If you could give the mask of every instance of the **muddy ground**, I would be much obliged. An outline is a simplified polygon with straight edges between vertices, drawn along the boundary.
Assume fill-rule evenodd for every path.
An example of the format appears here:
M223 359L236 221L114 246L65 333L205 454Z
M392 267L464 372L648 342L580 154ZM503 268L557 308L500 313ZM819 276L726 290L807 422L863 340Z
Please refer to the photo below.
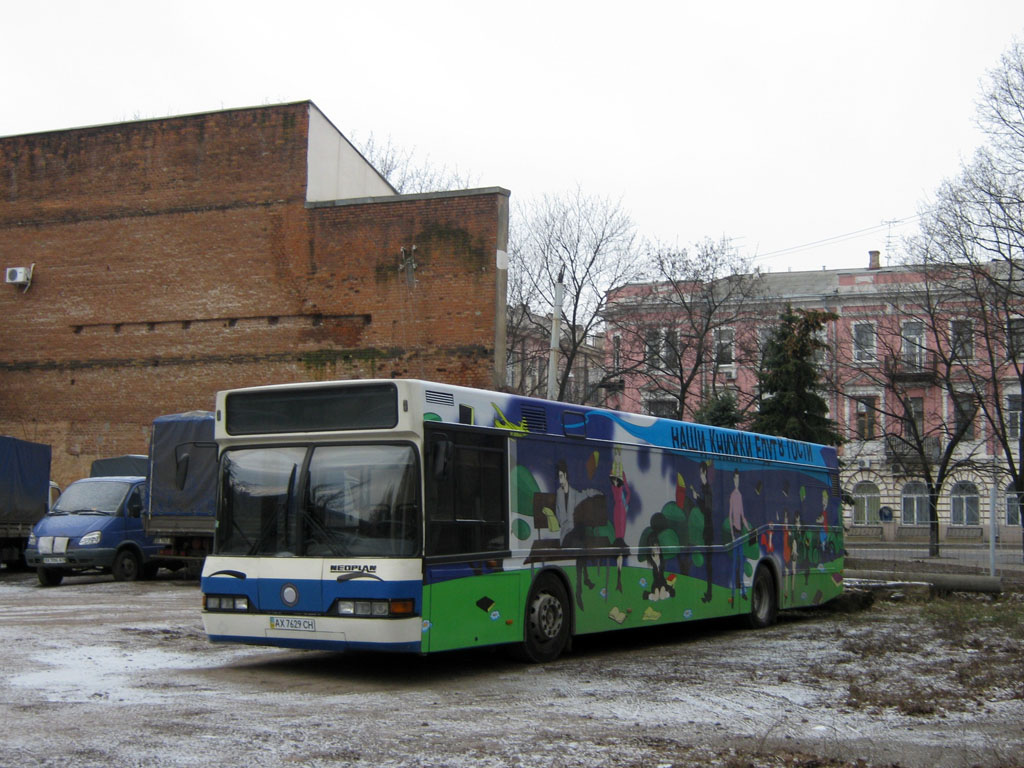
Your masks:
M1024 766L1024 597L960 595L937 599L898 590L844 603L843 609L787 614L775 628L754 632L719 623L640 631L579 640L572 654L546 666L523 665L498 652L463 652L424 658L335 654L208 644L201 628L198 585L168 576L153 582L116 583L108 578L69 577L60 588L39 588L33 574L0 573L0 644L2 684L0 764L7 766L197 766L644 766Z

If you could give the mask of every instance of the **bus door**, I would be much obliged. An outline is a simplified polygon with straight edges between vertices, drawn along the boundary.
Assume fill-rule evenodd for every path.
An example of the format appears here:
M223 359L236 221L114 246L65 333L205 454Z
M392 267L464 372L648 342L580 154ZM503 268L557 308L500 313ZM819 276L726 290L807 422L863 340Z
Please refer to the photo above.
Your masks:
M427 428L425 469L426 517L424 608L424 651L434 651L515 642L523 637L520 574L504 570L509 547L507 434L476 429L460 429L445 425Z

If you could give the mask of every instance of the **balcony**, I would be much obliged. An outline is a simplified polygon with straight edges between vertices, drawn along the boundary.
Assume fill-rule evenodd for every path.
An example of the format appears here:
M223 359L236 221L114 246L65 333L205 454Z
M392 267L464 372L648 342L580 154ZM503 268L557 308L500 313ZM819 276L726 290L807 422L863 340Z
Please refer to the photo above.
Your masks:
M884 361L885 374L894 382L927 384L934 383L937 377L937 365L935 353L927 350L912 354L904 354L887 356Z
M921 447L923 451L918 450L916 445L909 444L894 436L888 435L885 440L885 458L887 463L892 466L901 466L908 471L922 467L922 460L928 464L937 464L941 451L941 443L938 436L930 436L923 438Z

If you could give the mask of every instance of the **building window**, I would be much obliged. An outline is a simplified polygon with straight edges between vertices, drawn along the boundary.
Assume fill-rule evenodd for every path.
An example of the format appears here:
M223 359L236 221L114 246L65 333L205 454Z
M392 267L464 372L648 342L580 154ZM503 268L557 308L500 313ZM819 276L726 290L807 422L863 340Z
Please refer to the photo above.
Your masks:
M622 340L620 335L615 335L613 338L613 342L612 365L613 373L618 374L621 370L621 342Z
M854 360L857 362L870 362L875 360L875 353L876 341L874 325L869 323L859 323L854 325L853 331L854 335Z
M648 328L645 332L644 359L646 367L651 370L655 370L659 367L660 361L661 337L661 330L657 328Z
M878 488L874 483L868 482L860 482L854 488L852 493L854 501L853 525L879 525L880 494Z
M924 398L918 396L907 398L906 405L907 409L906 416L907 421L906 428L906 436L910 437L915 434L918 438L923 438L925 429L924 424ZM913 433L911 428L910 423L914 424Z
M735 363L734 348L734 330L731 328L720 328L715 330L714 337L715 363L719 366L731 366Z
M954 359L961 361L969 361L973 359L974 350L973 327L971 320L955 320L951 322L950 336L951 340L951 354Z
M859 396L854 398L856 405L856 430L857 438L864 441L876 439L876 414L878 406L878 396Z
M953 398L955 415L955 424L956 434L961 434L963 440L976 440L974 421L977 408L973 394L967 393L955 393Z
M1024 355L1024 318L1014 318L1009 320L1008 325L1008 358L1015 360L1020 360Z
M675 329L669 328L664 331L663 339L662 358L667 369L674 371L678 369L679 365L679 342L678 333Z
M678 349L679 341L676 329L648 328L645 334L645 364L649 370L676 369L679 363Z
M645 407L647 411L651 416L676 419L677 415L677 401L670 398L653 398L646 401Z
M909 321L902 324L901 335L901 359L906 371L919 371L923 369L924 363L925 337L923 323L918 321Z
M814 337L816 343L812 355L812 359L816 365L822 366L828 364L828 354L831 350L831 345L828 338L828 328L820 328L815 332Z
M1021 394L1011 394L1006 396L1006 410L1005 415L1007 423L1007 433L1009 437L1016 439L1020 437L1022 426L1022 398Z
M951 511L950 524L958 526L978 526L980 521L979 510L979 498L976 486L969 482L958 482L953 485L951 492Z
M1011 526L1021 526L1021 518L1020 505L1017 493L1013 483L1009 483L1005 489L1005 495L1006 525Z
M929 504L927 486L921 482L911 482L904 485L902 492L902 524L909 526L929 524L929 514L928 510Z

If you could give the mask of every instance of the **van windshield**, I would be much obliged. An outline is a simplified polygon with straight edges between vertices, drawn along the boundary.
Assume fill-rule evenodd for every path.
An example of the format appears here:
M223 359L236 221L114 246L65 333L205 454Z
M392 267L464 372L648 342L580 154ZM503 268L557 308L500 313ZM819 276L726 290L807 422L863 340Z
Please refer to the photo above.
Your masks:
M87 514L116 515L124 499L131 487L131 483L112 481L102 482L78 482L70 485L59 498L49 514Z

